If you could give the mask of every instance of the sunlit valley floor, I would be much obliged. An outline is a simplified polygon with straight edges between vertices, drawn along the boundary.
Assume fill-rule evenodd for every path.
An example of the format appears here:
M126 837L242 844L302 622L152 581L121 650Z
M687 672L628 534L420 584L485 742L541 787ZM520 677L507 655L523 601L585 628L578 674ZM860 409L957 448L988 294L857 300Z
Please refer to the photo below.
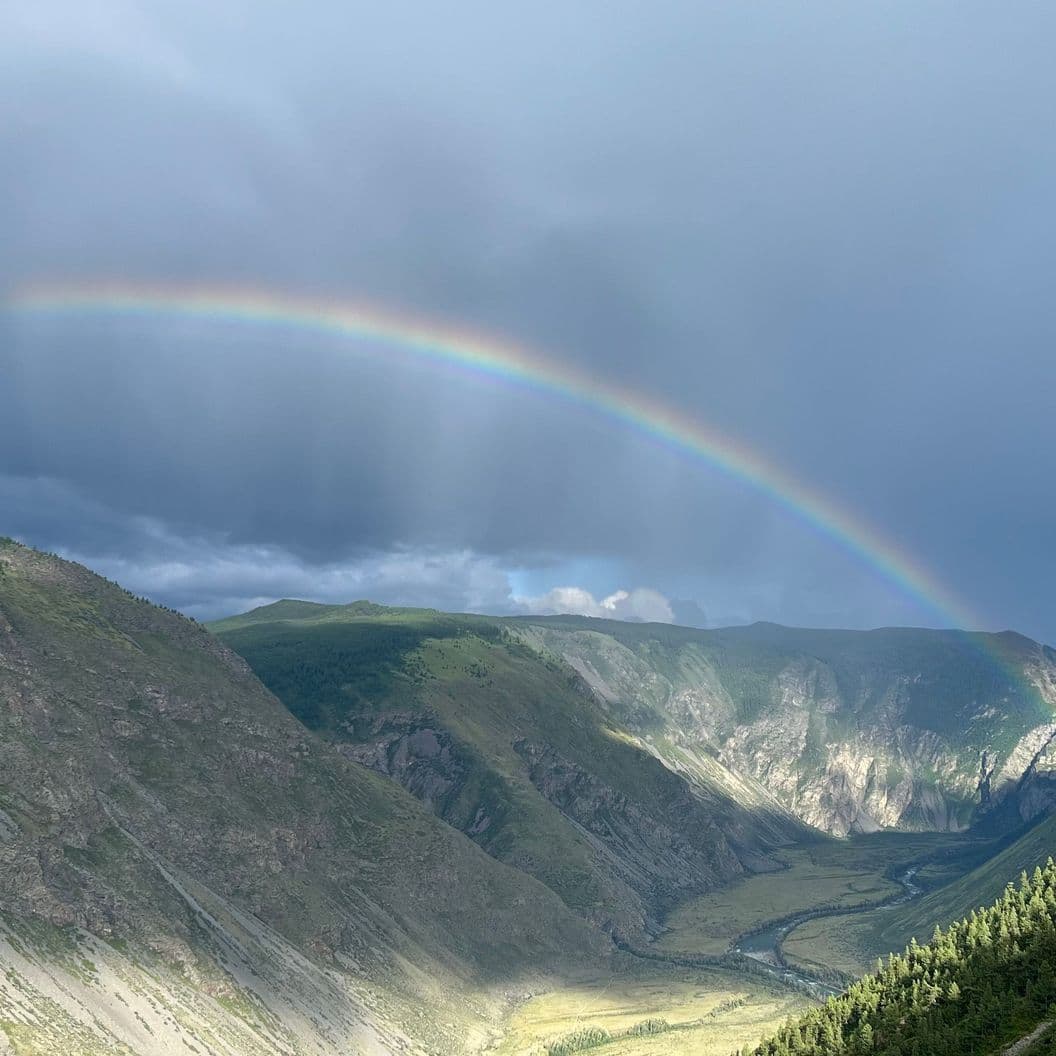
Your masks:
M867 907L898 899L905 891L895 878L914 866L922 883L942 886L968 873L971 863L990 854L996 840L971 841L959 834L884 833L786 850L782 871L757 875L681 904L670 913L662 935L640 952L652 958L671 958L668 962L625 956L599 975L585 975L527 1001L513 1014L503 1041L495 1050L501 1054L546 1053L554 1041L603 1030L613 1039L597 1047L601 1052L632 1056L640 1053L729 1054L769 1033L792 1014L811 1006L826 996L820 989L812 992L805 977L834 980L837 973L855 976L867 970L878 955L903 946L865 927L887 919L899 906L871 913ZM781 933L780 947L788 970L745 973L732 966L714 970L688 967L693 959L718 958L738 948L738 938L763 928L764 943L746 943L740 948L773 949L774 932ZM825 914L788 931L765 926L814 912Z
M1056 848L1053 652L1020 636L918 631L822 632L763 626L714 631L567 618L496 619L411 610L282 602L205 628L133 597L79 567L5 541L0 547L0 697L4 755L0 795L0 1052L146 1055L195 1052L225 1056L494 1053L499 1056L726 1054L758 1040L910 941L987 903Z

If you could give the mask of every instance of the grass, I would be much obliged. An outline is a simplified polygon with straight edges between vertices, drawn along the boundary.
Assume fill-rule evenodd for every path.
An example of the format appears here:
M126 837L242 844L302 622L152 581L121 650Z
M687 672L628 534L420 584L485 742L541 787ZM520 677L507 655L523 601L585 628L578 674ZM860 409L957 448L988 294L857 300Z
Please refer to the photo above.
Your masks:
M822 918L807 922L792 930L782 942L782 951L789 964L809 970L834 969L848 975L857 976L866 973L875 962L872 914L864 913Z
M548 1045L586 1028L598 1027L614 1035L613 1040L588 1050L601 1056L727 1056L737 1046L753 1042L808 1005L807 999L762 980L723 971L689 970L622 958L611 972L578 975L551 991L531 998L511 1015L503 1040L493 1051L496 1056L545 1056ZM660 1033L633 1035L634 1030L650 1019L666 1019L669 1028Z

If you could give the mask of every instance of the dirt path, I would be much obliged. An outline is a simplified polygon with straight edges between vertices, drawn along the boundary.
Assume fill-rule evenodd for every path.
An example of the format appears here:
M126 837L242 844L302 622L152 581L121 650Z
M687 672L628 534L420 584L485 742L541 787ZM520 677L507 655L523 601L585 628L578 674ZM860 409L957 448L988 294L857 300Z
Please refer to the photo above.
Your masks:
M1028 1035L1018 1040L1003 1050L1000 1056L1020 1056L1030 1048L1035 1042L1039 1040L1055 1021L1045 1021L1040 1024Z

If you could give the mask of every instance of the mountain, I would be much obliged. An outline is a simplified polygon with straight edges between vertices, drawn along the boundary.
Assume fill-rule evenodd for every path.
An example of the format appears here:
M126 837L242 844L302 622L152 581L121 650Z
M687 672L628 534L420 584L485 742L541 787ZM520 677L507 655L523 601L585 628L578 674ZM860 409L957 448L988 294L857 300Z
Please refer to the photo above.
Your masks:
M798 629L765 624L714 630L569 617L518 617L504 620L414 613L364 604L343 607L282 602L213 627L309 725L362 745L357 756L386 772L389 762L370 756L371 746L397 733L381 713L466 715L446 707L434 691L463 696L466 700L484 696L485 681L454 660L451 651L489 640L510 660L486 677L537 683L541 657L554 666L545 694L554 703L547 721L574 714L590 716L587 727L614 729L699 787L725 789L732 799L775 820L784 814L835 835L881 828L953 831L988 824L992 829L1015 827L1056 808L1056 651L1009 631L1002 635L892 628L866 632ZM333 671L325 677L326 717L316 691L324 686L300 682L288 659L312 639L323 649L339 649L347 673L378 678L384 668L385 692L392 694L378 711L376 695L361 693L351 702ZM376 671L374 658L350 659L346 646L325 638L354 632L372 640L384 627L404 627L405 647L395 643ZM367 726L362 715L349 725L348 708L374 710ZM448 729L457 742L473 741L474 731ZM549 743L561 744L569 729L550 730ZM404 661L419 665L414 687ZM472 827L473 820L453 817L460 828ZM419 778L404 773L408 788Z
M634 734L651 735L658 752L668 758L709 755L728 770L757 783L804 822L835 835L891 827L914 830L957 830L987 822L998 828L1013 827L1056 808L1056 651L1013 633L985 634L893 628L862 632L799 629L763 624L714 631L573 617L525 617L514 621L526 640L572 666Z
M785 1026L770 1040L744 1052L762 1056L830 1056L836 1052L851 1056L927 1056L937 1053L989 1056L999 1051L1023 1053L1036 1040L1035 1052L1052 1048L1052 1010L1056 997L1056 866L1050 856L1045 864L1024 875L987 909L973 912L944 931L937 928L930 944L921 947L914 940L901 955L892 956L842 994ZM1030 1039L1005 1050L1002 1046L1018 1039Z
M687 751L677 767L658 753L641 721L632 729L570 665L541 648L525 627L485 617L457 616L426 610L389 609L362 602L344 607L284 601L211 626L214 633L246 659L257 675L301 721L348 757L396 780L492 856L539 879L589 922L637 945L658 931L665 912L678 902L749 873L779 868L774 849L811 835L752 780L738 777L706 752Z
M917 903L888 910L890 927L923 913L942 920L995 887L1054 838L1048 811L1052 652L1021 637L896 630L868 632L798 631L766 625L720 631L562 618L495 619L356 603L338 607L286 600L206 628L125 592L79 566L0 540L0 1054L318 1056L335 1053L459 1056L494 1046L513 1008L528 1045L573 1044L587 997L615 991L597 1029L613 1026L628 1052L663 1051L648 1040L753 1038L808 1000L759 966L734 960L703 968L648 945L678 905L706 905L715 890L798 877L797 907L824 903L835 882L801 860L815 848L856 848L817 831L871 828L888 818L905 829L998 829L1029 817L1037 824L995 859ZM883 864L846 872L851 886L873 881Z
M510 1000L554 968L603 955L609 946L545 885L495 859L389 780L330 746L294 718L219 640L189 619L150 605L80 567L5 541L0 546L0 970L0 1051L73 1054L208 1053L217 1056L292 1056L331 1052L453 1054L477 1049Z

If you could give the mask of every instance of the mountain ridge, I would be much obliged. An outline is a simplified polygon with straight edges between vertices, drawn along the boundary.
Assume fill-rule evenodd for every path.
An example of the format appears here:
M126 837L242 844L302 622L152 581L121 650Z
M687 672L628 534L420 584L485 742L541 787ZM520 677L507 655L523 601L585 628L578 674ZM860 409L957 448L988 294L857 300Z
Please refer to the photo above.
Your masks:
M1056 651L1017 632L964 632L940 629L878 628L867 631L795 628L764 622L733 628L701 629L573 616L444 616L473 627L497 626L520 635L528 646L571 668L633 736L672 765L680 765L687 751L755 784L808 825L835 834L886 827L957 830L993 818L993 824L1023 823L1056 807ZM275 611L264 609L210 625L219 635L274 619ZM335 623L367 610L327 605L311 618ZM385 621L418 611L386 607L370 611Z
M1056 647L1011 628L989 631L954 627L935 627L907 624L884 624L871 627L855 628L785 624L771 620L761 619L742 624L726 624L704 627L665 621L630 620L571 613L486 613L473 610L443 610L427 606L390 605L367 598L357 598L347 602L322 602L290 597L277 599L243 611L202 621L203 625L221 630L238 622L266 622L275 616L286 617L276 607L289 605L304 606L306 615L324 610L333 614L350 611L368 614L420 612L475 619L536 624L576 624L609 630L616 628L660 629L686 632L691 635L768 629L781 632L854 636L898 632L1017 640L1029 645L1052 650Z

